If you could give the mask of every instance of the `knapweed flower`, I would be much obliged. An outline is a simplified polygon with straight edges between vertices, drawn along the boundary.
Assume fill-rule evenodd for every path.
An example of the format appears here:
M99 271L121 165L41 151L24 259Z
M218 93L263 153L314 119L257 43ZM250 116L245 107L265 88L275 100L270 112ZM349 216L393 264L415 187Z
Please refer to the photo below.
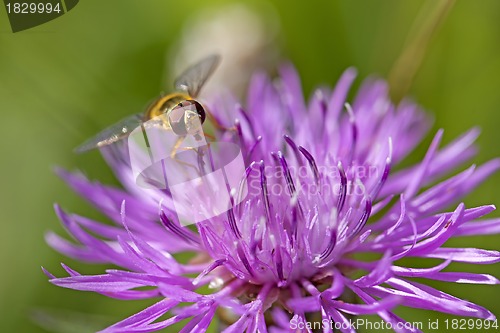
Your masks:
M448 247L444 245L451 237L500 233L500 219L479 219L494 210L494 206L468 207L458 201L500 167L500 160L494 160L478 167L474 165L443 180L444 176L458 168L475 154L473 143L479 132L474 129L440 149L443 130L438 131L421 162L409 167L398 167L398 163L416 147L430 128L430 120L416 104L406 100L396 106L389 101L386 82L376 79L366 80L351 105L346 103L346 96L355 77L353 68L344 72L333 91L318 89L308 103L304 101L298 76L291 66L283 66L278 79L273 81L263 74L255 75L250 84L246 105L241 106L228 95L206 103L214 116L226 129L215 129L214 137L221 142L238 139L245 162L248 193L241 203L221 214L185 228L174 214L169 190L138 188L131 174L124 141L103 149L102 153L126 190L117 189L90 182L81 175L59 172L70 186L110 218L115 225L103 224L78 215L69 215L56 205L57 215L77 243L70 242L50 232L46 240L55 249L73 258L88 262L113 265L101 275L85 275L63 265L69 276L58 278L47 272L53 284L71 289L97 292L106 296L126 300L151 298L153 305L107 328L101 332L148 332L160 330L182 321L185 325L181 332L203 332L216 320L222 332L312 332L310 321L335 323L321 328L328 333L339 327L342 332L356 332L352 316L376 314L397 332L418 331L392 312L396 306L404 306L492 320L496 317L485 308L435 289L413 278L477 284L499 284L491 275L449 271L445 268L451 263L492 264L500 261L500 252L485 249ZM405 267L398 262L403 258L432 258L441 260L437 266L422 268Z

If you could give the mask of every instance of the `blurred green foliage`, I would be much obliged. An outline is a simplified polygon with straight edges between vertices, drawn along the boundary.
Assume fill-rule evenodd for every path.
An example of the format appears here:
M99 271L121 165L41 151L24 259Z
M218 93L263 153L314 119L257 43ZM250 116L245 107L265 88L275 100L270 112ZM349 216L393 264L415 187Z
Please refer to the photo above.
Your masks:
M177 38L186 18L201 8L219 6L230 1L85 0L69 13L42 26L15 34L11 33L4 9L0 9L0 144L2 155L1 176L0 289L0 332L46 332L33 324L30 318L41 315L35 309L61 309L104 316L103 323L113 322L146 306L149 302L130 302L110 300L103 296L67 290L50 285L40 269L41 264L56 274L63 274L58 262L64 261L77 270L97 274L103 268L74 262L51 250L44 242L43 235L48 229L62 232L51 206L56 200L69 210L93 217L101 217L55 176L51 168L56 165L71 169L81 169L92 178L106 183L117 184L97 152L79 156L72 153L73 147L98 130L124 116L139 110L160 91L165 52ZM475 124L484 129L478 143L481 149L476 161L482 162L500 155L500 132L497 128L500 117L500 2L496 0L467 1L459 0L432 41L410 94L436 117L434 130L444 126L446 143ZM292 61L300 71L306 94L310 94L315 85L325 83L332 85L346 67L357 66L361 78L373 73L386 77L402 49L407 34L424 1L417 0L337 1L330 0L300 1L272 0L272 4L282 24L283 57ZM499 290L497 286L477 286L442 283L433 283L443 290L478 303L500 315ZM489 203L499 204L500 176L495 175L466 199L468 206ZM497 236L455 239L451 245L499 249ZM452 318L427 311L402 309L397 311L411 321L425 321L429 318ZM456 265L455 268L500 276L499 266L478 266ZM80 321L75 328L86 328Z

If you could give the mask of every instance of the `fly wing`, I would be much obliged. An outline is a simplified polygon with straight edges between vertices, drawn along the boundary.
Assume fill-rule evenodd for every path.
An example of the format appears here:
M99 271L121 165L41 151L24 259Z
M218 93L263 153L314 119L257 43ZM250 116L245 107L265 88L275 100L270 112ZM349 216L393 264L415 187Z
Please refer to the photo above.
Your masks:
M196 97L207 80L213 73L217 67L220 61L221 57L217 54L213 54L201 60L187 69L175 80L174 84L176 89L182 91L187 92L191 96Z
M87 140L82 144L76 148L75 147L75 152L82 153L92 149L99 148L116 142L122 139L127 137L132 131L143 123L143 117L142 113L129 116L110 126L97 134L93 137Z

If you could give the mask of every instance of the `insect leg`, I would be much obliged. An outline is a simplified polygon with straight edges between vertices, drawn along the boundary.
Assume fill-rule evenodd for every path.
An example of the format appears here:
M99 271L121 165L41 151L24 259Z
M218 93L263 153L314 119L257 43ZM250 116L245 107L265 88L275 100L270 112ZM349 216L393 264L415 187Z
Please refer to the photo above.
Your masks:
M178 163L195 169L199 174L199 172L198 167L197 169L195 165L181 160L176 157L177 154L184 139L185 138L181 136L179 137L178 137L170 154L170 158L177 162ZM195 151L197 150L192 147L186 147L181 149L185 150L189 150L192 149ZM188 176L185 170L184 170L186 178Z
M234 127L226 127L218 121L218 120L212 113L207 110L206 112L206 116L216 129L224 131L234 131L237 129L233 126Z

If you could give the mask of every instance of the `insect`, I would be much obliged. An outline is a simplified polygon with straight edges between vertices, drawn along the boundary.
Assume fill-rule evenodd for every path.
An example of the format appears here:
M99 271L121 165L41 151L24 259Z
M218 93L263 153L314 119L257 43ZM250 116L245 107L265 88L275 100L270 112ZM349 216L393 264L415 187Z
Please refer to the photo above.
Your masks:
M79 153L106 146L117 142L128 137L133 130L140 126L144 127L146 122L151 126L158 126L165 130L171 131L179 137L176 147L187 135L199 136L204 135L201 126L209 115L204 108L195 98L199 93L205 83L215 70L220 61L220 55L210 55L187 69L175 80L174 84L176 92L159 97L148 107L144 113L135 114L125 118L113 125L105 129L76 148L75 151ZM157 117L161 120L156 122L149 122L148 121ZM214 119L214 125L219 126L216 121Z

